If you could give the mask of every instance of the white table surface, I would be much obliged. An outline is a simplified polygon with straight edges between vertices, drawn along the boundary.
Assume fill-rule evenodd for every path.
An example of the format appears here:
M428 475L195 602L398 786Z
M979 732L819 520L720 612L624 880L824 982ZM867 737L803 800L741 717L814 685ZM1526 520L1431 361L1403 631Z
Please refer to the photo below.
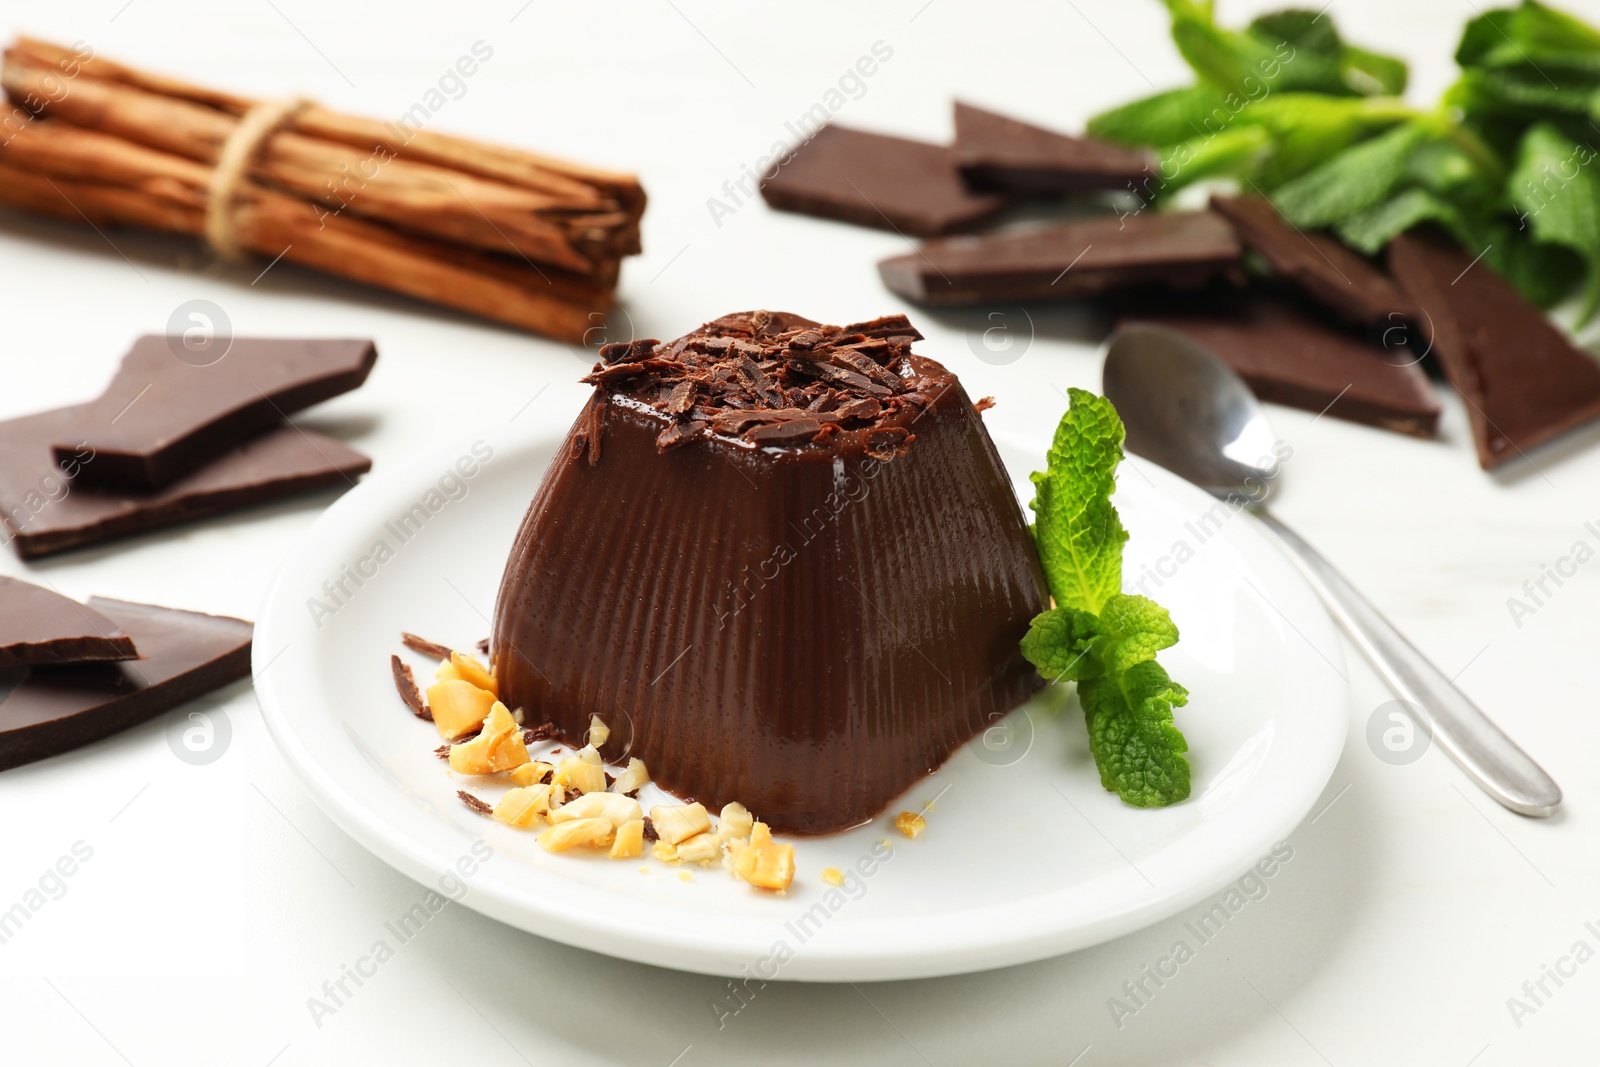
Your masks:
M540 940L453 905L319 1026L306 1004L424 892L354 844L314 807L265 734L247 682L219 694L233 736L221 759L201 767L177 760L167 739L182 710L83 750L0 774L0 910L18 901L73 846L93 854L0 950L0 1060L13 1064L616 1063L648 1065L771 1062L1312 1065L1589 1063L1600 1040L1600 962L1586 961L1531 1014L1514 1020L1506 1002L1582 942L1600 952L1598 721L1592 687L1598 565L1583 568L1519 626L1506 602L1579 540L1600 545L1600 432L1591 427L1494 477L1477 469L1460 404L1449 394L1439 440L1424 442L1276 407L1272 421L1295 451L1282 480L1279 513L1306 534L1564 785L1567 811L1545 822L1511 816L1474 789L1437 749L1407 767L1382 763L1364 742L1368 716L1389 697L1363 663L1350 659L1350 742L1315 816L1292 834L1293 861L1120 1028L1107 1002L1183 935L1184 916L1070 957L969 977L861 986L770 985L720 1030L711 1003L727 994L723 981L634 965ZM495 53L430 125L639 171L651 196L643 256L625 266L621 296L639 336L672 337L722 312L767 305L839 322L906 309L973 394L1000 398L989 424L1039 439L1058 416L1066 385L1096 386L1098 323L1078 310L1035 308L1032 347L1005 366L977 360L968 343L984 316L917 312L880 287L872 264L907 245L898 236L744 206L716 223L706 205L879 40L894 50L838 120L935 140L948 136L951 95L1070 129L1101 108L1185 79L1154 0L963 4L956 0L812 4L784 15L688 0L619 6L263 0L227 4L110 0L9 3L0 8L0 30L89 42L101 54L264 97L298 90L353 112L389 118L406 110L477 40ZM385 466L441 451L534 400L523 416L565 427L586 393L581 352L283 265L223 266L187 243L0 214L5 337L0 361L0 416L90 398L136 333L160 331L177 305L201 297L225 307L236 332L374 336L382 356L367 386L305 415L302 424L345 437ZM49 581L73 596L106 595L252 617L272 572L331 494L28 564L0 555L2 572ZM1335 0L1330 9L1353 39L1412 59L1414 98L1431 101L1453 75L1449 58L1471 0ZM1223 3L1228 21L1269 4Z

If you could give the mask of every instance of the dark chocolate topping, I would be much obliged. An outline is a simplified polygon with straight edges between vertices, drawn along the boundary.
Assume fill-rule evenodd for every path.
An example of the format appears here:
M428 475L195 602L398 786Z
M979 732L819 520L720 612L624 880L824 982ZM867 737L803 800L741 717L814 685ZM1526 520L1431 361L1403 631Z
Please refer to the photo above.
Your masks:
M648 409L665 420L656 444L660 451L715 437L755 446L794 447L823 444L840 434L858 440L865 450L889 458L904 451L913 438L907 426L926 408L948 374L910 353L911 344L923 337L902 314L841 326L825 325L785 312L753 311L726 315L670 343L642 340L605 346L593 371L582 380L597 386L597 398Z
M0 668L70 662L130 660L138 657L133 640L109 619L80 603L54 591L10 577L0 577Z
M249 674L252 625L239 619L92 597L87 605L134 638L144 658L136 661L76 664L25 668L26 673L0 700L0 770L65 752L126 728Z

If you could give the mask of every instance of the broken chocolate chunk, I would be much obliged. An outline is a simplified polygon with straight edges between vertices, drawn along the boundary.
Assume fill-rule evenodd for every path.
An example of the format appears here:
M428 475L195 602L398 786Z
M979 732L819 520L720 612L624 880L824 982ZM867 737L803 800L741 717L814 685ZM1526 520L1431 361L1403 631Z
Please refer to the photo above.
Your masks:
M1443 235L1423 230L1413 230L1394 239L1387 248L1390 271L1402 289L1421 311L1427 344L1465 403L1481 466L1490 470L1575 427L1600 416L1600 363L1574 345L1542 312L1478 258Z
M10 577L0 577L0 668L94 661L136 660L139 654L132 639L107 617L55 591Z
M1210 207L1233 225L1242 243L1262 256L1277 276L1347 321L1359 326L1404 327L1416 318L1416 308L1381 270L1338 240L1323 233L1296 229L1284 220L1270 201L1262 197L1211 197Z
M372 460L329 436L283 425L219 456L195 472L155 492L103 491L69 481L98 460L86 447L69 463L57 465L49 445L82 421L77 408L61 408L0 422L0 514L18 556L29 559L169 526L321 488L353 486L355 478L370 469Z
M954 152L962 176L971 188L1024 193L1072 192L1099 189L1123 189L1144 178L1157 159L1147 150L1096 140L1069 136L959 102L954 103L955 137Z
M493 807L478 797L464 790L458 790L457 795L460 800L473 810L481 814L492 815Z
M1238 263L1242 249L1229 224L1212 212L1161 213L1150 211L1121 217L1094 217L1022 232L952 238L925 243L917 251L881 260L878 271L886 287L906 298L930 306L1077 298L1148 285L1194 290Z
M51 665L19 669L0 690L0 770L72 750L142 722L249 674L252 626L244 620L95 597L86 605L132 638L142 656L140 660Z
M120 491L151 492L165 487L211 462L218 454L244 444L279 425L288 415L362 385L378 357L371 340L233 339L222 358L199 366L174 353L186 352L179 339L153 335L140 338L127 353L110 385L98 399L75 408L50 442L57 463L71 463L87 448L95 461L81 464L74 483Z
M1148 322L1178 331L1217 355L1240 375L1260 399L1423 438L1434 436L1440 413L1439 403L1419 366L1420 354L1404 348L1384 349L1372 344L1359 332L1328 318L1321 310L1274 294L1253 292L1224 301L1207 301L1208 309L1191 313L1158 311L1129 316L1126 321Z
M932 236L976 227L994 217L1008 202L1003 196L970 192L957 171L955 154L945 146L829 125L818 131L761 184L761 193L771 207L888 230L911 236Z

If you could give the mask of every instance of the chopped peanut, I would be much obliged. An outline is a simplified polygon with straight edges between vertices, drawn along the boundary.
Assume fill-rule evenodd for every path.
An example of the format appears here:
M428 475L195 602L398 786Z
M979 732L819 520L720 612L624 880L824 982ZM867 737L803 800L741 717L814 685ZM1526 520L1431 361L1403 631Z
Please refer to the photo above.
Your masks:
M456 676L489 691L498 697L498 687L496 679L475 657L458 652L451 652L450 665L454 670Z
M656 806L651 809L650 816L656 832L661 840L676 845L711 829L710 817L703 804L696 803L688 805Z
M737 802L731 802L723 807L719 816L720 825L719 830L720 836L725 840L748 837L754 821L752 815L745 806Z
M566 756L557 764L552 782L567 788L572 792L588 793L606 791L606 782L604 768L597 751L590 745L576 753Z
M679 860L676 846L664 840L657 840L652 846L652 854L656 859L666 863L678 864Z
M643 822L642 818L628 821L617 827L609 858L616 859L634 858L643 854Z
M475 730L483 723L495 701L493 693L460 679L447 679L430 686L426 692L427 700L438 734L448 742Z
M551 764L540 761L534 761L515 768L509 773L513 784L519 786L530 786L542 783L545 776L552 773L554 769Z
M581 819L604 819L619 828L627 822L640 821L642 830L643 811L639 803L634 799L618 794L606 792L594 792L581 795L553 810L550 817L552 824Z
M827 883L834 886L841 886L844 881L844 873L837 868L830 867L824 869L822 873L822 879Z
M794 850L791 844L773 842L768 825L755 821L748 843L734 854L735 873L743 880L757 887L775 890L784 890L791 884L794 876Z
M475 738L450 746L449 765L454 772L466 774L486 774L507 771L529 762L529 756L521 732L503 703L494 701L482 731Z
M540 834L538 843L548 851L559 852L578 846L601 848L611 844L615 829L607 819L579 819L555 824Z
M549 785L534 785L510 789L493 808L493 818L514 827L528 828L538 819L548 813Z
M721 844L716 835L706 832L695 836L677 845L677 855L681 862L709 865L717 861L722 854Z
M598 715L591 715L590 724L586 738L587 746L598 749L604 746L610 735L610 730Z
M649 774L644 763L636 758L630 758L625 769L616 779L612 786L613 791L619 793L626 793L633 792L641 788L650 781Z
M894 819L894 825L908 838L917 838L926 828L926 821L921 815L907 811L902 811Z

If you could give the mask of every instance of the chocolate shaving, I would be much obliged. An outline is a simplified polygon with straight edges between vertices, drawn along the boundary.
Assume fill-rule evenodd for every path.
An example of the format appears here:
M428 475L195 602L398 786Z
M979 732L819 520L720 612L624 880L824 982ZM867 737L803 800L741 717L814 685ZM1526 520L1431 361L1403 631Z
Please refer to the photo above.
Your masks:
M655 339L640 339L631 341L606 344L600 348L598 354L603 364L615 364L623 362L635 362L649 357L661 343Z
M458 790L457 795L467 806L477 812L487 815L492 814L493 808L488 803L464 790Z
M744 433L744 439L762 445L790 444L799 441L812 441L822 429L822 424L813 418L802 418L758 425Z
M868 431L865 451L868 456L881 461L888 461L905 454L915 437L902 427L883 427Z
M869 397L853 400L839 406L837 410L837 416L842 420L859 419L872 419L878 417L883 407L877 399Z
M579 379L582 383L598 385L610 383L633 377L645 372L647 368L641 361L608 365L597 364L591 372Z
M647 815L643 820L643 837L646 842L656 842L659 838L651 818Z
M437 757L443 760L448 760L451 746L448 744L444 744L437 747L434 752Z
M876 319L847 325L841 328L841 333L858 333L868 337L891 339L908 339L912 341L925 339L912 325L905 314L895 314L880 317Z
M415 717L431 722L433 718L431 711L426 707L421 693L417 687L412 669L396 655L391 655L391 670L399 695Z
M990 395L982 398L974 403L974 409L980 413L988 410L996 405L996 399Z
M693 406L697 384L691 380L684 380L676 384L669 392L662 406L663 410L672 415L681 415L687 412Z
M402 631L401 638L404 646L419 653L443 660L449 660L452 650L447 647L406 632Z
M489 654L490 646L490 638L485 638L478 641L475 646L480 653L486 656Z
M554 722L546 722L534 727L523 727L523 739L525 744L530 744L555 738L559 736L559 729Z
M658 452L665 452L703 436L707 426L707 422L697 420L684 423L673 423L660 433L655 441Z

